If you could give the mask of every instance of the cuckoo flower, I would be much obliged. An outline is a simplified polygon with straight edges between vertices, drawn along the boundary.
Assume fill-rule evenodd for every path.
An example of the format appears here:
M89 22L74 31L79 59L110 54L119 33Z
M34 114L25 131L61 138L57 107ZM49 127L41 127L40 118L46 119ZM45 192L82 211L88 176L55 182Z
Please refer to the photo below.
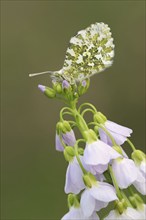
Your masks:
M115 219L119 220L117 219L121 220L123 219L124 220L129 220L131 219L140 220L144 219L142 213L133 208L129 207L125 210L124 211L121 215L117 210L112 210L104 220L117 220Z
M93 212L91 216L88 217L88 218L84 216L82 209L79 207L71 207L68 213L63 216L61 220L99 220L99 218L97 214L95 213L97 212Z
M83 157L84 161L85 164L88 165L92 166L93 173L94 172L100 173L104 172L107 168L108 163L113 159L115 159L121 157L121 155L115 151L115 150L105 143L100 140L97 140L97 137L96 140L90 139L88 139L86 145L86 146ZM88 137L90 138L90 133L87 133Z
M126 188L132 184L137 179L138 173L137 167L135 165L133 161L133 160L125 158L120 158L113 160L112 165L112 169L116 179L118 186L122 189Z
M81 190L85 188L85 185L83 181L83 173L76 158L77 157L73 157L73 158L69 163L66 173L65 189L65 193L71 193L78 194Z
M95 177L92 176L92 174L88 174L84 176L84 181L86 185L86 188L82 194L80 204L84 214L84 216L89 217L94 211L98 211L102 208L106 207L108 204L110 202L118 199L116 195L115 190L113 186L109 184L104 182L100 182L95 180Z
M63 143L68 146L74 146L76 142L76 140L74 132L71 128L69 123L66 121L62 121L64 122L58 122L56 128L56 139L55 137L56 141L55 139L56 145L56 150L61 151L65 150L64 149Z
M75 135L73 130L71 130L65 133L62 133L62 141L68 146L74 146L76 142L76 140ZM65 150L64 149L64 148L61 142L60 137L57 133L56 131L56 136L55 140L56 144L56 150L61 151Z
M99 131L100 139L104 142L111 146L113 145L111 139L107 133L108 131L114 139L117 145L121 145L128 139L126 138L131 136L132 130L126 127L120 125L111 121L107 120L107 118L100 112L96 112L94 116L94 121L98 122L101 126L99 129ZM102 125L105 128L105 129L102 129ZM106 128L107 132L105 131Z

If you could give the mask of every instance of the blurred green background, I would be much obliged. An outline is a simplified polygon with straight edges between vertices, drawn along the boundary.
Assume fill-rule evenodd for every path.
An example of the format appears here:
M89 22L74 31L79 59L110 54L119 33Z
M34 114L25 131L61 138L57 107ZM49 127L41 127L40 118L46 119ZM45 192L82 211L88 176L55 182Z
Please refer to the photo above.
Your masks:
M83 29L95 22L105 22L111 27L116 47L116 53L113 66L100 74L91 78L91 85L88 92L81 98L80 102L88 101L96 105L99 110L106 114L109 119L132 128L134 132L132 139L137 147L144 150L145 144L145 31L145 1L34 1L1 1L1 87L2 109L1 132L2 132L1 151L2 155L1 160L2 165L1 182L2 192L1 196L2 220L42 219L59 220L67 211L66 199L67 197L64 193L64 188L65 174L67 165L61 153L56 152L54 147L55 125L59 118L59 111L63 105L58 101L47 99L37 88L38 84L50 85L51 81L48 75L29 79L28 73L50 70L57 70L61 68L63 64L65 52L70 38L79 30Z

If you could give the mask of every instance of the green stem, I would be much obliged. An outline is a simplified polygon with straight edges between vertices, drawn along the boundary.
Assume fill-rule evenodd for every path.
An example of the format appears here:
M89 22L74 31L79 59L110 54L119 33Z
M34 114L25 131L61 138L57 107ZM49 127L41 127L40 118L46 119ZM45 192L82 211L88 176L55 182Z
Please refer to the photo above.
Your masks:
M68 114L70 112L70 115L72 115L72 109L69 108L69 107L65 107L61 109L60 114L60 118L62 122L63 120L63 116L64 114ZM70 111L68 112L64 113L65 110Z
M107 132L109 131L102 125L96 122L92 122L87 125L96 125L100 128L104 130L107 135L108 135L111 140L113 145L116 146L117 145L113 137L110 133L111 132Z
M91 109L86 109L82 111L81 115L84 116L85 113L88 112L92 112L94 115L94 111Z
M115 177L113 172L112 167L111 165L107 166L109 167L109 170L113 183L116 190L117 195L120 200L122 199L122 195L119 188Z
M79 139L76 143L74 147L75 149L75 155L79 164L80 167L83 173L86 174L87 172L83 166L78 153L78 143L81 142L86 142L82 139Z
M89 103L83 103L83 105L82 103L78 109L79 114L80 112L82 107L86 106L86 105L91 107L94 111L95 112L97 112L96 108L91 104Z
M129 200L125 194L123 190L121 190L121 193L126 202L128 207L132 207L133 209L133 207Z
M134 152L136 149L132 142L127 138L127 141L130 146Z

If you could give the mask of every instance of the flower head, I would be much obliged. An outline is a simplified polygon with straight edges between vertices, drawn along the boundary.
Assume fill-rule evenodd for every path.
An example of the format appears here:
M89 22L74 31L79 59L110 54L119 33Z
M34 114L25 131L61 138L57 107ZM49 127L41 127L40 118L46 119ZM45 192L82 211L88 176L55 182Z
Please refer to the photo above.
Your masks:
M109 215L103 220L117 220L115 219L119 220L117 219L121 220L123 219L124 220L129 220L131 219L140 220L144 219L142 215L142 213L141 213L135 209L130 207L129 207L121 214L116 210L114 210L110 211Z
M120 125L111 121L108 120L107 119L103 125L112 136L114 139L117 145L122 145L127 139L128 136L129 138L132 132L132 130L126 127ZM99 131L100 139L104 142L111 146L113 145L111 140L104 130L101 128L99 128Z
M73 159L73 160L70 161L66 172L65 190L65 193L71 193L78 194L81 190L85 188L85 185L83 181L83 173L80 167L76 158L75 156Z
M110 202L118 199L116 195L114 187L107 183L97 181L93 184L92 184L91 188L87 187L86 188L82 194L80 204L84 214L87 217L91 215L94 211L98 211L102 208L106 207L108 204Z

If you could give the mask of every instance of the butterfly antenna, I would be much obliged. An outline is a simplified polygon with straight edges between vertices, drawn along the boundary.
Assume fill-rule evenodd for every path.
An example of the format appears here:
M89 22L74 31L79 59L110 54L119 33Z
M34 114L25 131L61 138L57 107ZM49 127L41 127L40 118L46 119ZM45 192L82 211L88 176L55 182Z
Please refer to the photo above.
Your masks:
M52 71L44 71L46 72L35 73L29 74L29 77L32 77L45 74L52 74L54 72Z

